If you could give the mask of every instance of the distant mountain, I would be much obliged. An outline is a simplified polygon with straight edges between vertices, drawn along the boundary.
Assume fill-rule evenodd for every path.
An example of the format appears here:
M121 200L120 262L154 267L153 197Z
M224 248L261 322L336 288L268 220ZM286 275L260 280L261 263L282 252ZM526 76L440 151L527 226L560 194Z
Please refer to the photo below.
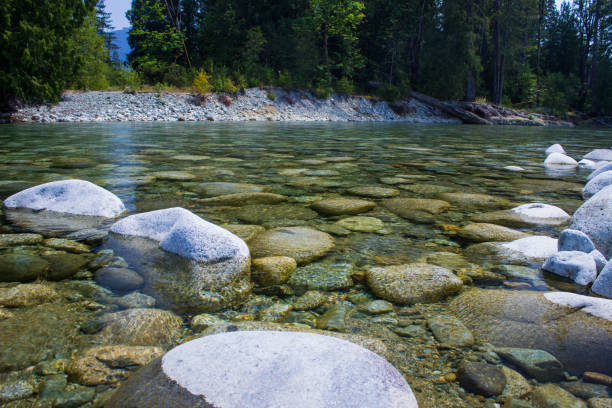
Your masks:
M121 62L127 61L127 55L130 53L131 49L128 43L128 33L131 27L127 27L120 30L113 31L115 38L113 42L118 48L116 51L118 55Z

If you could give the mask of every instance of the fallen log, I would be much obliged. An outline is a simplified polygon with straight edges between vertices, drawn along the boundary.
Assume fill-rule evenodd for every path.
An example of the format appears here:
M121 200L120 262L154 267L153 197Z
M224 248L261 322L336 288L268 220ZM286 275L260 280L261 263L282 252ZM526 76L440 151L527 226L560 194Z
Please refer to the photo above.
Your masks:
M475 124L492 125L492 122L477 115L467 110L461 108L455 104L441 101L435 98L415 92L411 92L411 97L425 104L436 108L449 115L458 119L467 124Z

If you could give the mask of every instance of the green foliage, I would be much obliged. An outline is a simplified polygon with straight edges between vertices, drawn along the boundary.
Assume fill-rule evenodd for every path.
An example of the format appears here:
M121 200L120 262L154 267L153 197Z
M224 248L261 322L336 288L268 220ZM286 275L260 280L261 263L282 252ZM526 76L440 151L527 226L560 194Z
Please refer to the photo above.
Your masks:
M377 96L378 96L386 100L386 101L393 102L397 101L401 96L400 90L397 88L393 86L386 86L379 88L377 91Z
M78 30L95 5L92 0L65 0L60 2L49 0L38 0L33 4L25 4L17 0L2 0L0 4L0 83L0 108L7 108L15 98L28 102L53 102L58 100L76 69L75 50L70 47L73 34Z
M314 89L313 88L313 93L317 98L321 99L325 99L329 98L334 89L328 86L322 86Z
M353 83L346 77L342 77L341 79L336 82L335 90L340 93L345 94L350 94L354 93L355 89L355 87Z
M90 90L102 90L108 88L110 84L109 79L112 68L108 63L109 61L108 50L105 46L103 37L97 32L95 21L95 14L91 13L87 18L82 26L75 33L68 45L75 51L76 57L76 71L70 81L70 87L75 89Z
M560 115L568 111L572 105L576 103L579 93L576 78L563 75L562 73L557 72L549 74L542 79L542 86L541 105L549 109L553 113Z
M195 92L202 94L209 93L213 88L210 82L210 75L203 71L199 71L194 80L192 85Z
M277 97L275 93L269 90L265 92L267 97L270 101L275 101Z

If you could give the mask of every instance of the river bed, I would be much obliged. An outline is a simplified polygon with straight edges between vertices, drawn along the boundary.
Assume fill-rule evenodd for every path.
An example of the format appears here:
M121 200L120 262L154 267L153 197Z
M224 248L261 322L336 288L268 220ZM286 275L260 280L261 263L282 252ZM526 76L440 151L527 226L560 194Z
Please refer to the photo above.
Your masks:
M531 345L521 344L520 332L500 343L500 334L485 330L484 324L510 330L543 331L543 325L513 309L539 292L564 291L593 296L589 289L540 270L539 265L492 260L472 248L476 242L459 235L459 230L483 213L504 210L529 202L555 205L571 215L583 202L581 191L589 171L578 168L544 168L545 148L559 142L576 161L594 148L609 148L612 144L612 130L369 123L161 123L61 124L6 125L0 128L0 199L37 184L71 178L88 180L118 195L131 214L180 206L250 241L264 229L306 226L331 234L336 246L319 259L300 265L285 283L267 286L257 282L244 304L209 313L204 318L233 329L259 321L269 324L283 323L375 338L387 347L386 357L412 386L421 407L493 407L514 398L514 402L534 400L530 390L545 382L528 377L515 381L522 389L509 391L502 396L484 397L464 390L456 378L461 361L485 362L521 372L518 366L507 363L496 351L496 346L575 350L571 335L551 345L545 335L535 334ZM0 319L0 404L3 397L3 384L22 384L23 394L6 407L102 406L129 372L118 380L87 382L75 372L74 363L92 347L125 343L119 336L104 336L103 316L134 307L119 299L132 291L110 291L94 284L102 257L122 255L113 261L139 272L141 254L123 253L106 233L107 224L94 236L80 236L89 247L82 253L44 241L28 245L0 246L0 254L30 254L77 266L69 277L46 283L55 293L46 304L0 308L9 317ZM424 262L449 269L464 283L461 292L416 304L381 303L366 278L368 269ZM202 332L210 325L181 308L180 301L161 298L150 284L134 291L156 301L159 309L176 313L180 323L168 337L145 338L142 345L168 348ZM561 351L557 356L565 366L566 376L552 381L580 398L609 397L609 387L594 387L580 381L585 371L605 372L610 359L602 358L599 364L587 354L580 363ZM464 347L447 345L434 331L435 321L448 316L456 317L474 334L475 342ZM343 197L372 201L372 208L359 214L326 215L310 206L318 201ZM287 197L279 203L214 202L219 195L245 192L231 182L253 185L252 189ZM400 198L447 200L450 205L439 211L425 208L400 217L388 200ZM567 225L515 225L513 231L555 238ZM33 232L2 217L0 227L1 234ZM312 307L293 307L309 291L317 291L320 298ZM604 326L596 341L601 350L612 350L612 341ZM500 306L501 313L479 316L474 313ZM481 198L462 199L459 193L482 194ZM58 235L51 226L42 232L45 238ZM0 288L12 288L17 284L5 281ZM507 170L504 166L520 166L522 171ZM574 320L562 323L575 330Z

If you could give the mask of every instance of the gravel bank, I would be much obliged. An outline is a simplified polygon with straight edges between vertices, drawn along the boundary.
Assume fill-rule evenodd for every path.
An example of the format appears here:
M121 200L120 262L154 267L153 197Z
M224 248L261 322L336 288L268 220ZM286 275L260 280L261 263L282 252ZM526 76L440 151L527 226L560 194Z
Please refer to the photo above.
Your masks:
M350 96L334 94L324 100L315 97L308 91L288 91L278 88L250 88L236 94L211 94L199 99L187 93L139 93L135 95L121 92L66 92L62 101L53 106L33 106L22 108L11 117L12 122L108 122L129 121L138 122L161 121L317 121L400 121L416 123L461 123L460 121L414 99L406 100L396 104L390 104L384 101L357 96Z

